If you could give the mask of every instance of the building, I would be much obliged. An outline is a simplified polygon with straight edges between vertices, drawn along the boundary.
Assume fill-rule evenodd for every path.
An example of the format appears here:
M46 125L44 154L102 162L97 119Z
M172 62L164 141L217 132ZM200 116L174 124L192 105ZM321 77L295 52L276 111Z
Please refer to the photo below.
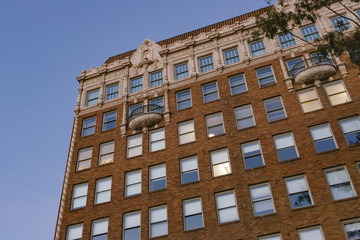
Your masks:
M111 57L101 66L84 72L77 78L80 85L55 235L55 239L143 239L156 238L171 239L318 240L351 240L360 238L360 122L360 89L359 70L351 65L346 55L320 57L310 45L287 34L271 39L253 39L251 33L256 28L255 16L266 12L265 8L155 43L147 39L135 50ZM340 18L325 8L316 24L307 24L292 31L310 41L335 28ZM335 5L336 10L358 21L353 13L360 15L360 5L346 1L348 9ZM348 22L350 32L355 26Z

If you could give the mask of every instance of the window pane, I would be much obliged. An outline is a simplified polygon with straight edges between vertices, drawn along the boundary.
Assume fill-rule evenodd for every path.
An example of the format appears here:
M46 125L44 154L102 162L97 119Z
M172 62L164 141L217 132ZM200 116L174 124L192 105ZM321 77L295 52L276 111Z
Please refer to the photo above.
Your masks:
M282 240L281 236L279 235L275 235L277 236L265 236L258 239L260 240Z
M235 197L233 192L227 192L229 193L224 193L216 195L216 202L218 209L226 208L229 207L234 206L236 205L235 201Z
M259 216L276 212L274 210L274 208L273 203L271 199L262 201L258 202L255 202L254 205L254 210L255 216Z
M288 191L289 194L291 194L299 192L307 191L308 189L308 187L304 177L299 177L301 178L295 178L286 180L286 184Z
M360 129L360 121L358 117L354 118L353 118L342 120L340 122L341 127L344 133L347 133L355 131L359 131Z
M202 214L198 214L198 215L189 216L185 217L185 230L197 229L198 228L204 227L203 221Z
M185 216L201 213L202 211L201 200L199 199L194 200L185 202L184 203L184 212Z
M180 165L181 163L181 171L183 172L196 169L198 168L197 158L196 157L192 157L190 158L181 160Z
M182 174L182 184L184 184L197 181L199 180L199 177L198 170L194 170L194 171L187 172Z
M304 207L307 206L312 205L312 202L310 197L308 191L304 192L298 193L295 194L292 194L288 197L290 197L291 206L294 208Z
M215 151L210 152L210 157L212 165L218 164L220 163L227 162L229 161L228 150L226 149L221 149L223 150Z
M150 169L150 178L153 179L166 176L166 169L165 165L160 165L152 167Z
M293 147L289 148L281 149L277 151L278 155L280 161L284 161L292 159L298 158L298 155L296 150L295 147Z
M280 149L290 147L295 145L295 144L293 140L292 136L290 133L288 134L274 137L275 144L277 149Z
M325 138L332 137L332 134L330 129L328 125L326 125L328 124L320 126L311 128L310 130L314 140L324 139Z
M314 229L301 230L299 231L300 239L301 240L324 240L322 233L320 229L321 228L312 228Z
M332 150L337 148L337 147L333 139L334 138L327 138L329 139L320 140L316 142L315 141L315 146L318 153Z
M101 144L100 147L100 153L101 155L110 153L114 152L114 141L112 141L110 142Z
M126 197L134 195L141 194L141 183L137 183L139 184L135 184L128 186L127 185L126 192Z
M345 231L347 236L349 240L356 240L360 239L360 222L356 222L352 223L344 224Z
M348 182L350 181L349 177L345 169L341 168L340 169L330 170L332 171L327 171L326 174L329 184L332 185L341 183Z
M236 207L232 207L230 208L222 209L218 211L219 215L219 222L222 223L238 220L239 219L237 209Z
M87 196L85 195L87 195L88 187L88 183L86 183L84 184L74 185L73 193L73 197Z
M252 200L255 201L263 200L268 198L272 196L271 195L270 190L268 185L267 184L265 185L258 186L252 187L250 188L250 192Z
M179 134L182 134L194 131L194 121L192 120L184 122L183 123L179 123L179 129L178 127L179 131Z
M126 229L124 235L124 240L140 240L140 234L141 236L140 227L136 227L138 228L128 229Z
M83 238L82 237L83 227L82 223L81 225L70 226L68 227L66 240L75 240Z
M315 25L311 25L306 27L301 28L303 35L306 41L311 41L315 39L320 37L320 36L317 29Z
M226 163L224 163L216 165L213 166L213 176L215 177L227 174L230 174L231 172L230 163L228 162Z
M80 197L73 200L72 209L76 209L78 208L85 207L86 205L86 196L82 197Z
M78 159L80 161L86 159L88 159L92 157L92 147L88 148L79 150Z
M140 226L140 212L137 212L135 213L124 215L124 220L125 224L124 225L125 229L131 228L135 227Z
M108 220L106 219L102 220L94 222L93 221L93 226L92 235L97 235L105 233L107 233L108 229Z
M355 194L351 185L349 181L348 183L346 183L330 186L331 192L333 196L334 200L336 200L348 198L355 196Z
M162 189L166 188L166 179L162 178L161 179L153 180L151 181L150 190L151 191L159 190Z
M110 192L111 193L110 191L105 191L107 192L101 192L97 194L96 199L96 204L102 203L110 201L111 196Z
M150 219L151 223L153 223L167 220L167 207L165 206L166 207L162 207L150 209Z
M168 225L167 220L166 222L162 222L154 224L151 225L151 237L155 237L165 235L169 234L168 233Z

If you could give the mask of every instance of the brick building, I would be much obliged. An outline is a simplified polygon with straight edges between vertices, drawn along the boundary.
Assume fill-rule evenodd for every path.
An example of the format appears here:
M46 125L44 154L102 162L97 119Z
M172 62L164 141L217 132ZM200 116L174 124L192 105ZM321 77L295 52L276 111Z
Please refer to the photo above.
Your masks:
M287 34L271 39L263 38L253 39L251 33L256 27L254 17L265 12L265 8L158 42L146 40L137 49L110 58L101 66L84 72L77 78L80 85L56 230L54 239L197 239L290 240L294 239L309 240L325 239L330 240L360 239L360 119L360 92L359 69L351 65L347 56L319 56L310 45ZM334 29L340 18L330 11L324 9L316 24L307 23L292 31L310 41ZM336 10L358 22L354 14L360 15L360 5L346 1L348 9L335 5ZM350 32L356 27L344 18ZM292 8L291 2L286 8Z

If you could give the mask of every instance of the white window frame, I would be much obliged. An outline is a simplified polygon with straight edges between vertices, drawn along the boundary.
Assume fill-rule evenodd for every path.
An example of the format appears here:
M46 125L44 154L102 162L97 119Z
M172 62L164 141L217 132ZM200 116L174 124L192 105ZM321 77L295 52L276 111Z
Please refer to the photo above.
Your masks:
M353 223L358 223L359 225L359 230L360 228L360 218L356 218L354 219L346 220L341 222L344 232L345 235L347 240L351 240L348 237L346 230L346 225L355 224Z
M129 86L130 94L136 93L142 91L144 88L144 76L136 76L138 77L131 78L129 82ZM133 86L131 86L132 81L139 79L141 78L141 84ZM137 89L138 87L140 88L141 86L141 89L138 90L136 91L132 89Z
M108 235L108 229L109 219L107 218L104 218L95 220L92 221L91 230L91 239L94 239L94 237L101 236L106 234L107 237ZM102 232L98 234L94 235L94 230L96 229L95 226L98 222L99 223L102 222L106 222L106 228L107 228L106 232Z
M81 183L73 185L71 200L71 210L78 209L86 207L87 198L88 190L88 182L83 182L85 183ZM75 192L78 187L80 187L85 186L86 184L86 191L83 195L75 196ZM78 207L74 208L74 201L79 198L84 199L85 204Z
M240 144L241 146L242 153L244 164L245 169L247 170L254 169L254 168L247 168L246 163L246 158L247 160L250 156L251 157L255 156L260 155L262 160L262 165L260 166L255 167L255 168L259 167L261 167L265 166L265 163L262 151L262 149L261 145L260 140L257 140L253 141L245 143ZM248 145L255 144L253 143L257 143L259 147L260 153L260 154L253 155L245 157L244 154L244 147L246 147Z
M106 101L110 101L111 100L119 97L119 84L117 83L113 84L111 84L106 86ZM117 87L117 92L109 93L108 94L108 90L111 86L112 87L116 85ZM116 97L110 98L109 100L109 96L114 95L116 94Z
M281 96L278 96L274 97L266 99L263 101L268 121L269 122L273 122L278 121L284 119L288 118L287 117L287 115L285 107ZM266 102L273 100L275 100L276 99L280 99L280 103L281 101L282 108L278 108L273 110L268 110L266 104ZM270 121L269 114L269 113L279 111L281 109L282 109L284 113L284 117L282 118Z
M212 54L203 55L205 56L198 57L199 70L200 73L203 73L211 71L215 69L213 54L211 53ZM201 60L206 58L210 57L211 57L211 62L212 60L211 64L209 64L202 66L201 64ZM202 72L202 68L207 67L209 66L211 66L213 67L207 70L203 71Z
M152 87L150 88L160 86L163 84L163 72L162 70L158 70L158 71L151 72L149 75L150 78L149 81L150 79L149 83L149 87ZM158 74L156 73L160 73L161 71L161 78L153 79L153 80L151 79L153 75ZM154 82L157 82L160 81L162 82L156 85L152 86Z
M81 135L81 137L90 136L95 134L96 126L96 116L92 116L90 117L84 118L83 121ZM95 121L94 125L91 125L90 127L86 127L85 129L85 123L88 119L89 120L91 119L95 119ZM94 129L93 133L85 135L85 130L89 129L92 128Z
M220 99L220 97L217 81L211 81L213 82L206 83L201 85L202 90L203 102L204 103L214 102L215 101ZM204 91L204 87L206 86L213 85L211 84L215 84L216 88L216 89L217 90L212 92L210 93L205 94ZM217 96L217 99L208 101L206 100L206 96L210 95L215 93L216 91Z
M96 89L89 90L87 91L86 106L88 107L96 105L98 103L100 95L100 88L98 88ZM89 94L94 93L92 92L97 92L97 96L98 97L94 98L89 99ZM97 100L96 103L91 104L89 105L90 100L91 101L95 101L93 100Z
M266 215L276 213L276 210L272 194L271 188L269 182L265 182L265 183L258 184L249 186L249 191L252 204L252 207L254 216L263 216ZM255 210L255 205L253 204L260 202L266 201L270 200L271 200L272 205L273 209L273 211L272 213L260 214L258 215L256 211ZM258 200L254 200L253 198L252 189L259 187L264 187L262 186L267 186L268 189L270 194L269 197L262 199Z
M297 43L295 38L292 34L292 31L289 32L285 34L279 34L278 37L280 45L282 49L288 48L296 45ZM282 42L282 36L285 36L289 34L292 38L291 40L287 39ZM288 45L291 41L292 43L294 40L294 44ZM283 46L284 43L287 46Z
M211 164L212 176L215 177L231 174L232 172L230 161L229 151L228 148L221 148L223 149L214 150L209 152L209 155ZM215 157L214 155L218 153L226 153L227 159L215 159ZM215 168L219 166L221 168L223 173L216 174Z
M163 236L168 235L168 216L167 205L165 204L163 205L158 206L150 208L149 209L149 238L153 238ZM165 223L166 221L166 232L163 233L165 234L157 235L153 235L152 226L158 224ZM152 221L152 211L160 209L161 209L164 208L166 212L166 214L165 218L162 218L156 221ZM163 215L162 217L164 217Z
M160 190L167 189L167 178L166 167L166 163L163 163L155 165L149 167L149 192L156 191ZM158 180L160 179L165 179L165 186L164 188L152 190L152 183L154 180ZM152 169L159 167L162 167L163 165L165 169L164 172L165 170L165 175L161 175L160 177L152 177Z
M80 224L75 224L67 226L66 236L66 240L80 240L82 239L83 229L83 223L78 223ZM70 234L72 235L76 234L75 236L71 236L71 238L70 239ZM78 230L76 229L80 227L80 230ZM80 234L80 236L77 235Z
M162 150L166 148L165 133L165 128L158 128L160 129L156 129L149 132L149 152L153 152ZM153 139L155 134L157 133L161 133L162 131L163 137L164 138L154 139ZM154 143L155 144L158 143L163 143L163 146L158 147L154 147Z
M174 65L174 74L175 80L179 80L185 78L186 78L190 75L189 74L188 62L184 62ZM181 66L185 65L186 65L187 71L179 72L181 73L176 73L176 68ZM183 74L187 76L179 77L177 76L181 76Z
M238 221L239 219L239 215L238 210L236 197L235 192L234 190L228 190L230 191L226 191L215 193L215 197L216 209L217 214L218 224L220 224L228 222ZM219 212L226 209L230 209L228 208L235 208L235 210L236 216L234 220L227 221L221 222L220 217L220 216ZM224 207L220 208L219 207L218 199L220 195L221 196L228 194L231 193L234 201L234 205Z
M142 193L142 170L140 169L136 169L138 170L133 170L125 173L125 192L124 190L125 197L129 197L139 195ZM135 185L139 185L139 192L135 194L129 195L128 194L128 188ZM141 176L135 176L137 177L135 178L140 177L140 181L136 181L132 182L129 183L128 176L129 178L129 174L134 174L138 175L139 174Z
M226 133L225 130L224 122L222 112L219 112L215 113L209 114L205 116L205 120L207 132L207 137L209 137L209 138L225 134ZM215 116L215 115L219 115L221 119L221 123L214 125L209 126L208 121L208 117ZM216 127L220 127L218 126L222 126L223 130L223 133L215 135L209 131L210 129Z
M288 161L290 160L299 158L299 154L296 144L295 139L292 132L287 132L285 133L284 133L276 135L273 136L274 143L277 153L278 153L278 150L286 149L289 148L294 147L295 151L296 151L297 157L295 158L284 160L280 160L279 155L278 156L278 158L280 162L284 161ZM292 139L293 143L293 145L281 148L278 148L276 141L277 138L280 138L284 136L288 136L289 134Z
M260 40L254 41L249 43L248 45L250 53L252 58L258 57L264 55L268 52L266 46L264 39L262 39ZM262 50L257 50L253 52L251 49L251 45L254 44L259 43L262 42L264 47L265 48L260 49ZM257 55L254 55L254 52L258 52L261 51L264 50L265 52L261 54Z
M351 23L351 22L346 15L346 13L342 14L340 14L341 16L336 15L336 16L331 17L330 20L332 25L335 30L336 31L340 31L340 27L338 30L338 26L336 26L333 20L336 19L342 18L343 20L343 24L344 22L343 26L345 25L349 26L345 29L341 31L346 31L353 28L352 24Z
M107 177L99 179L96 180L95 195L94 204L99 204L112 201L111 200L111 195L112 181L112 177L110 176L111 177ZM105 182L103 181L110 181L110 185L109 188L101 189L99 189L100 185L101 184ZM105 201L103 201L99 202L99 197L98 199L99 194L106 194L106 198L107 196L109 200Z
M240 57L238 48L236 46L234 47L233 47L225 49L222 51L223 53L224 64L226 65L230 65L240 62ZM225 52L228 52L233 50L236 50L237 52L237 56L232 57L228 58L226 58ZM238 59L239 60L231 63L227 63L227 59L228 60L236 59L237 57Z
M139 239L141 239L141 211L139 210L140 211L136 211L125 213L123 215L123 224L122 239L125 240L134 240L132 239L127 239L125 238L125 234L126 230L137 228L139 228ZM126 222L128 216L132 217L136 215L136 218L139 213L139 219L136 219L136 221L140 224L133 225L135 226L127 227L125 226L127 225Z
M234 108L234 113L237 125L237 129L240 130L246 129L249 128L256 126L256 123L253 111L252 106L251 104L246 104L248 105L245 105ZM246 108L249 108L251 112L251 116L247 116L239 118L237 118L237 110L244 109ZM250 117L253 121L255 123L251 126L250 126L243 128L239 128L239 121L246 120L244 119L249 119Z
M76 167L76 171L80 171L91 168L92 155L93 151L93 147L91 146L89 147L83 148L78 150L78 155ZM84 151L88 151L92 152L88 155L90 155L89 158L82 158L80 159L81 152L86 152ZM88 167L83 168L79 169L81 168L79 167L81 163L83 163L84 162L89 162L88 165Z
M99 149L99 158L98 163L99 167L101 165L112 163L114 159L115 143L115 141L108 141L110 142L101 143ZM110 148L112 148L110 151L103 152L103 147L111 144L112 144L112 147L110 145ZM106 158L104 161L103 158L106 157Z
M140 134L138 134L127 137L127 158L129 158L138 156L142 155L142 145L143 137L141 132ZM139 144L129 147L129 139L131 140L136 138L140 138L141 140L140 139L141 144ZM139 148L140 150L140 152L135 154L136 155L131 154L130 156L129 151L136 148Z
M347 103L352 102L352 100L344 83L342 80L335 80L337 81L333 81L323 84L323 86L324 88L329 101L332 107L333 106L334 106ZM347 101L337 104L333 104L331 97L342 93L346 93L348 99L347 100ZM329 93L327 87L327 86L331 85L335 85L337 83L343 84L342 85L345 91L337 92L333 94L329 95Z
M304 26L301 27L301 31L303 36L306 41L312 41L316 39L321 37L321 35L315 23L313 24L311 24ZM319 36L320 37L315 37L315 38L312 36L317 34L315 33L313 33L305 35L303 29L307 28L311 26L314 25L317 31L317 33ZM305 39L310 36L311 36L311 39Z
M334 168L329 168L324 170L325 177L327 181L328 186L331 194L334 201L346 199L358 196L355 189L348 171L345 165L341 165L343 166L332 167ZM352 189L354 196L342 198L334 199L334 196L331 187L337 185L342 185L345 183L349 183L349 184ZM330 172L338 170L340 170L340 169L344 170L344 171L348 178L348 181L330 185L329 178L327 174Z
M335 149L329 150L330 151L338 149L338 146L335 138L333 132L329 123L323 123L325 124L321 124L309 127L309 129L314 145L315 149L317 153L328 152L326 151L318 152L318 150L315 143L316 142L326 139L327 139L331 138L329 137L318 139L315 140L313 134L311 130L315 128L317 128L327 125L329 130L330 130L331 136L331 137L333 140L335 145Z
M192 119L190 120L184 121L177 124L178 126L178 144L180 145L196 141L195 128L194 124L194 120ZM185 132L182 129L182 127L192 124L192 130ZM181 139L184 139L182 138L189 135L193 135L193 139L189 141L190 140L184 141L187 139L183 140Z
M360 135L360 117L358 116L354 116L352 117L345 118L338 120L338 121L343 133L343 134L348 146L354 146L359 144L360 143L349 144L349 142L346 136L349 134L355 133L359 132ZM351 131L349 131L345 132L345 130L342 124L342 122L348 121L354 119L355 119L355 123L357 119L357 121L359 125L359 129L355 129L356 130L351 129ZM356 128L356 126L354 127Z
M297 230L299 236L299 240L311 240L309 239L303 239L301 236L301 232L315 230L315 229L319 229L320 231L321 237L322 235L322 240L326 240L325 239L322 229L320 225L317 226L309 227L298 229Z
M190 108L192 107L192 102L191 89L189 88L190 89L186 89L176 92L176 105L177 111ZM180 93L187 92L188 90L190 97L190 98L185 100L179 101L178 98L178 94ZM183 108L179 109L179 105L177 104L184 102L188 102L186 101L190 101L190 106L188 107Z
M287 194L291 208L292 209L298 209L308 207L315 205L310 189L307 179L306 175L304 174L300 174L302 175L291 176L293 177L288 177L284 178L285 185L287 192ZM287 183L288 180L301 179L299 178L303 178L306 184L307 190L305 190L308 192L311 202L311 204L310 205L298 207L292 206L292 204L291 200L290 195L300 193L300 192L293 192L290 194L290 190ZM300 191L302 192L306 192L304 191Z
M255 69L256 77L257 75L257 81L260 89L261 88L269 86L272 86L276 84L277 84L276 76L275 75L273 70L272 65L269 65ZM261 84L260 80L266 79L264 78L259 79L258 71L263 69L267 69L265 68L270 68L271 72L272 72L272 76L274 80L275 81L264 83L266 84ZM265 77L267 78L270 76Z
M228 81L230 89L231 96L233 96L247 92L248 92L248 91L245 75L244 73L240 73L240 74L233 75L228 77ZM232 86L231 81L231 79L233 79L237 77L239 77L242 76L244 83L243 83L236 85ZM239 86L243 86L242 85L245 87L245 91L237 93L233 93L233 88L235 88Z
M180 170L181 180L181 184L186 184L200 181L200 177L198 163L198 159L196 155L180 159ZM197 181L195 181L184 183L183 178L183 174L186 173L191 172L195 172L196 170L198 178ZM195 161L196 165L196 168L193 168L186 170L183 169L183 164L181 163L191 160Z
M115 110L107 112L106 111L103 115L103 118L102 131L107 131L113 129L117 128L116 127L117 115L117 111ZM110 114L112 113L115 113L115 120L106 121L105 123L105 115ZM112 123L110 122L115 122L115 127L109 129L105 129L105 124Z
M184 231L189 231L195 229L203 228L205 227L204 222L203 209L202 205L202 201L201 197L195 197L197 198L193 198L185 200L182 201L183 213L183 219ZM186 218L189 217L195 216L197 215L201 215L202 223L202 227L197 228L193 228L187 229L186 222ZM194 202L199 200L200 206L201 212L187 213L186 208L186 204L189 203Z
M316 87L311 87L313 88L309 88L301 90L296 92L297 94L298 99L303 113L311 112L314 111L318 110L323 109L323 107L320 100L317 92L315 88ZM308 103L314 102L317 101L319 106L319 108L309 111L305 111L304 106ZM301 94L305 94L312 91L314 91L316 96L316 98L310 99L306 99L305 101L301 101L300 96Z

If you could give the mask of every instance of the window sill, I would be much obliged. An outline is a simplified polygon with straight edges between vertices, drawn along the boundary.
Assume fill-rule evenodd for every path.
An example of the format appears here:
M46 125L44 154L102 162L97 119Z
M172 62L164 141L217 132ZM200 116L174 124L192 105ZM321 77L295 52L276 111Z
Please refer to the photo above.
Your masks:
M82 206L84 207L80 207L75 209L69 209L70 212L74 212L79 211L86 208L86 206Z
M193 141L181 144L178 144L179 148L180 146L184 146L194 143L196 143L196 140Z
M164 189L160 189L152 191L149 190L150 195L151 194L154 193L163 192L161 191L165 191L168 189L166 188L162 188Z
M273 212L275 213L271 213L259 216L254 216L255 219L259 219L269 217L278 215L277 212Z
M228 222L222 223L218 223L218 226L223 226L231 224L240 223L240 219L236 220Z
M148 154L158 153L159 152L167 150L166 149L165 147L164 149L160 149L155 151L149 151Z
M327 150L329 151L319 152L321 153L317 152L318 156L319 155L330 153L334 152L339 150L339 148L335 148L337 149Z
M77 173L88 171L92 168L90 167L85 169L79 170L75 170L76 174Z
M324 108L320 108L322 109L318 109L311 111L307 112L303 112L303 114L307 115L308 114L316 113L324 110Z
M154 237L149 237L149 239L156 239L167 238L168 237L168 233L167 235L165 235Z
M187 183L181 184L181 187L184 187L190 185L196 184L200 182L200 180L196 180L198 181L195 181Z
M260 169L265 168L265 165L264 165L262 166L261 166L249 169L245 169L245 172L248 172Z
M354 200L359 199L359 196L355 196L351 197L342 199L334 200L334 203L338 203Z
M218 176L212 176L212 180L225 177L233 175L233 173L230 173L226 174Z
M248 89L247 91L235 94L231 94L231 97L240 96L245 94L248 93ZM231 91L231 90L230 89L230 91Z
M126 157L126 160L135 159L133 158L141 157L143 154L139 155L138 155L130 157Z
M211 137L207 136L207 139L211 139L219 137L224 136L227 134L225 133L217 135Z
M83 139L89 137L91 137L95 135L95 134L96 133L84 136L80 135L80 138Z
M348 144L346 145L350 148L359 147L360 145L360 143L355 143L357 144L349 145Z
M209 73L216 72L217 70L215 66L215 64L213 69L202 72L201 71L200 69L198 73L197 71L198 75L199 76L205 75Z
M280 164L285 163L292 162L300 160L300 157L296 158L287 160L280 161L279 159L279 162Z
M106 202L95 204L95 202L93 206L96 207L110 204L111 202L111 200Z
M276 123L280 121L287 120L288 120L288 117L286 117L281 119L280 119L269 122L269 124Z
M316 205L311 205L309 206L302 207L296 208L292 208L291 211L300 211L301 210L314 208Z
M257 127L255 124L254 126L252 126L240 129L236 129L239 131L242 131L250 129Z
M277 82L276 82L262 86L259 85L259 88L262 89L263 89L277 85Z
M98 164L97 168L98 167L101 167L113 164L115 162L113 161L108 163L102 164Z
M333 108L344 105L348 104L353 103L353 101L349 101L349 102L342 103L335 105L331 105L332 109ZM331 103L330 102L330 104L331 104Z
M106 100L105 98L104 103L104 104L107 103L113 102L117 100L120 100L122 98L118 96L118 97L112 99Z
M203 104L208 104L216 102L221 100L220 96L218 99L206 102L203 102Z
M140 197L141 196L143 195L140 193L139 194L128 196L124 196L123 199L126 200Z
M102 133L109 132L113 131L117 129L117 127L114 127L114 128L106 130L102 130Z
M185 233L190 233L198 231L205 230L205 227L201 227L201 228L192 229L188 230L184 230Z
M177 108L177 112L180 112L186 110L194 108L192 106L190 107L185 108L178 110Z

